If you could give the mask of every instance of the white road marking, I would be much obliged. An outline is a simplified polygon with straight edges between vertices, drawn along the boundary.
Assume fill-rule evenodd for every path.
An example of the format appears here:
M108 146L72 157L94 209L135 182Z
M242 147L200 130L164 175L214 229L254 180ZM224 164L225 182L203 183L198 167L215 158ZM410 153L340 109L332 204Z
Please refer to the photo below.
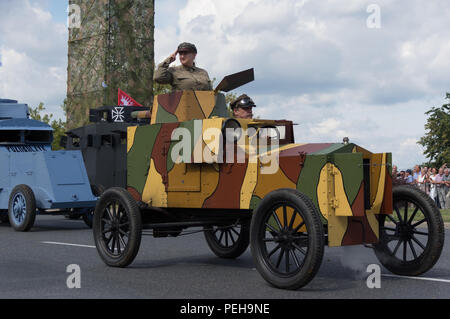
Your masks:
M40 243L47 244L58 245L73 246L77 247L92 248L96 248L96 246L85 245L75 244L67 243L55 242L51 242L45 241Z
M444 279L432 278L422 277L418 277L404 276L385 274L380 275L385 277L402 278L419 280L432 281L441 282L450 283L450 280Z

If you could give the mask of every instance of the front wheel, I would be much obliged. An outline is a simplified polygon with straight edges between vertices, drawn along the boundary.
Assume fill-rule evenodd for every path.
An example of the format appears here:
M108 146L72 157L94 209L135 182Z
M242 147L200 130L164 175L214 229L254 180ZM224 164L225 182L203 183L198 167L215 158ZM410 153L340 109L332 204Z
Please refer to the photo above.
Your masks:
M380 240L374 247L375 253L381 264L394 274L412 276L416 276L422 274L431 269L440 257L443 247L445 234L443 221L439 210L430 197L422 191L414 187L406 185L401 185L393 187L393 211L392 215L379 215Z
M32 190L29 186L25 185L17 185L11 192L9 200L8 215L11 226L17 231L26 232L30 230L34 224L36 215L36 203L34 194Z
M121 188L111 188L104 192L98 201L94 212L93 227L94 239L99 255L106 264L113 267L126 267L134 260L139 250L142 233L142 227L141 214L136 202L126 190Z
M208 245L215 255L221 258L226 258L230 259L237 258L245 252L249 244L249 221L244 221L237 223L239 224L226 227L221 227L217 226L206 228L204 234Z
M258 271L266 281L276 287L286 289L297 289L306 285L313 279L320 267L324 252L324 233L320 215L312 202L307 196L292 189L280 189L266 195L257 208L252 219L250 230L250 238L252 254Z

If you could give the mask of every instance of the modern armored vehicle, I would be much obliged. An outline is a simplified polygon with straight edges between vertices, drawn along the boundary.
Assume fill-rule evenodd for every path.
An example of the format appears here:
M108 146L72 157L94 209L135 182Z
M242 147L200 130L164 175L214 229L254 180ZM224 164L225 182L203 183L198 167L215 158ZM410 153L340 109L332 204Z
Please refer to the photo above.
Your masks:
M139 250L143 230L151 230L154 237L178 236L188 227L203 227L207 244L216 255L223 258L236 258L246 250L249 244L258 271L272 286L288 289L300 288L312 280L321 265L325 246L366 245L372 247L381 264L393 273L414 276L428 271L439 258L444 243L444 227L439 211L427 195L415 188L403 185L393 186L390 153L375 154L346 140L342 143L294 143L293 122L285 120L240 119L230 118L222 91L226 92L253 79L253 73L249 70L225 78L215 91L179 91L155 97L149 125L128 126L127 149L127 188L110 188L103 193L95 208L93 229L96 246L100 256L108 266L125 267L134 260Z
M14 230L27 231L33 226L37 212L52 214L70 214L94 207L97 198L92 194L81 152L77 151L51 151L51 145L53 138L53 129L45 123L29 118L28 106L13 100L0 99L0 167L0 217L3 222L9 221Z

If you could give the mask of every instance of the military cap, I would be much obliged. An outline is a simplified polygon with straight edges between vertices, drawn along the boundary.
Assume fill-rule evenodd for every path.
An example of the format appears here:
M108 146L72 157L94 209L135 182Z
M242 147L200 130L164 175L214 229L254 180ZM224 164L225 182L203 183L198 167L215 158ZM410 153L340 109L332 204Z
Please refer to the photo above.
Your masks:
M244 94L240 96L232 102L230 103L230 107L233 109L237 107L250 107L248 106L256 107L255 103L253 101L250 97L245 94Z
M185 42L182 43L178 45L178 51L185 51L197 53L197 50L194 44L189 43Z

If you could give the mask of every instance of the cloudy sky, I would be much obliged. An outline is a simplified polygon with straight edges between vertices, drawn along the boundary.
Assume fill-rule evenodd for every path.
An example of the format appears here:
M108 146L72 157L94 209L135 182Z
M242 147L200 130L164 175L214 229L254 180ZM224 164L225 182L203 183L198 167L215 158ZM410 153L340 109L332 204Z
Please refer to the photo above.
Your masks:
M421 147L415 143L424 134L425 112L433 106L443 105L445 93L450 91L450 30L448 23L450 4L448 0L423 1L415 0L346 0L342 1L332 0L156 0L155 62L159 63L185 41L195 43L198 49L197 65L208 70L211 78L216 78L218 83L223 76L251 67L255 68L255 81L234 91L251 95L257 104L256 115L262 118L288 119L296 122L296 142L340 142L346 135L352 141L374 152L392 152L394 162L404 169L425 161ZM56 117L63 116L60 107L66 92L67 36L66 18L67 0L0 0L0 97L13 98L35 107L41 100Z

